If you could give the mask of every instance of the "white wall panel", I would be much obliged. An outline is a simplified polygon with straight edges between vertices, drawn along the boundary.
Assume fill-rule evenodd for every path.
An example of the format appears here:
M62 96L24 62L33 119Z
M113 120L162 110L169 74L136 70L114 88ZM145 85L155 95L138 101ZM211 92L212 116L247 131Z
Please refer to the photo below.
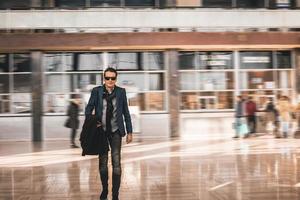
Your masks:
M192 27L215 28L241 28L254 27L258 28L287 27L300 27L300 12L297 10L234 10L212 9L197 9L191 10L187 9L165 10L154 10L150 9L138 10L106 9L101 9L97 10L51 10L32 10L22 11L18 10L6 11L0 11L0 28L7 28L11 29L16 28L140 28L151 27L155 28L166 27Z

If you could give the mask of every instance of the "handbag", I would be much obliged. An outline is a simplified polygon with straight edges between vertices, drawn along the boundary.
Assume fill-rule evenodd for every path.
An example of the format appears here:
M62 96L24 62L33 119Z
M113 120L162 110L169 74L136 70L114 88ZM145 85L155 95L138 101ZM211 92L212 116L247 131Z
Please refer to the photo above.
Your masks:
M249 133L249 129L247 123L245 119L242 119L240 125L238 127L238 131L240 135L245 135Z
M71 121L69 117L65 122L64 125L66 128L71 128Z

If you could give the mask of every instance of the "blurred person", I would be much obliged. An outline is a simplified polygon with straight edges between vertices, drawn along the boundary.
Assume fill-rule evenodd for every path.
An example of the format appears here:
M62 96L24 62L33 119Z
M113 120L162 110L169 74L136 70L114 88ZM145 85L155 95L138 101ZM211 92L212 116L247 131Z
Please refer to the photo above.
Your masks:
M247 103L246 101L246 106L247 122L248 126L250 130L249 134L253 134L256 133L256 114L257 108L256 104L253 100L253 97L250 96L248 99Z
M71 95L75 98L73 98L70 100L70 104L68 107L67 116L69 117L67 121L68 124L65 126L71 129L70 146L73 148L78 148L80 147L76 145L75 140L77 132L77 130L79 127L79 110L81 101L80 100L76 95Z
M240 134L245 134L245 136L246 138L248 133L241 133L241 128L245 123L244 118L245 120L246 114L246 109L245 100L241 97L243 96L239 95L236 100L237 100L235 107L235 136L232 138L239 138L240 136Z
M122 139L126 134L127 131L126 142L128 143L132 142L132 124L128 106L126 92L124 88L118 87L116 84L117 76L117 72L114 68L108 67L104 72L104 85L93 88L91 94L89 101L86 107L85 112L86 117L91 116L93 111L95 108L95 114L98 119L97 127L102 127L106 134L109 144L111 150L112 172L112 200L118 200L120 184L121 182L121 149ZM108 192L108 152L102 155L99 155L99 170L102 186L102 191L100 196L100 200L107 200ZM124 126L124 120L125 118L126 132Z
M275 137L276 138L280 138L279 129L279 114L277 109L273 101L273 97L272 99L271 96L266 104L264 111L266 112L266 124L267 126L270 122L272 124L274 128L273 129L273 133Z
M293 111L293 107L290 102L288 97L286 96L281 96L280 100L278 102L278 106L277 104L280 120L281 126L281 130L284 138L287 138L288 136L289 128L291 120L291 115Z
M297 105L296 105L294 109L294 113L296 118L296 125L297 123L296 127L297 125L294 135L295 138L300 138L300 103L299 101Z

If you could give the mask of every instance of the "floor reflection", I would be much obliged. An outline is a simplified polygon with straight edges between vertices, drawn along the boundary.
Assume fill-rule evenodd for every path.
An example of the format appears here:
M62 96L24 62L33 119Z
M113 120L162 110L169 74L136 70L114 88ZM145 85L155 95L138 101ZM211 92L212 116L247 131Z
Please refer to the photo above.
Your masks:
M242 200L246 199L265 200L269 199L280 200L300 200L300 174L299 170L300 148L300 141L293 139L274 139L270 137L259 137L246 140L236 140L215 138L210 140L172 140L166 141L142 140L131 145L124 145L123 152L123 172L120 196L122 200L159 200L180 200L221 200ZM23 199L98 199L101 188L98 171L98 157L81 157L79 149L67 149L57 148L44 150L40 153L37 148L31 151L27 148L23 153L0 156L0 200ZM6 150L1 147L1 151ZM18 148L17 142L15 148Z

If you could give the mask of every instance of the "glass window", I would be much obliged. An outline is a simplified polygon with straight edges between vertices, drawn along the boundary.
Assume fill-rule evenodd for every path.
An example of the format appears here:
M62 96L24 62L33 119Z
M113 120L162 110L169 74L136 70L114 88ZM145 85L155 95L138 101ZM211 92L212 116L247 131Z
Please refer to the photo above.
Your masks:
M129 107L130 106L140 106L141 99L141 95L137 92L139 91L134 91L129 88L126 88L126 93Z
M237 0L237 7L242 8L263 8L265 7L265 3L264 0Z
M239 78L240 84L239 84L241 89L272 89L276 88L276 86L274 80L273 71L255 71L253 72L241 72Z
M102 54L100 53L83 53L79 54L79 61L78 66L79 64L78 70L102 70L103 68Z
M194 90L198 89L198 85L195 83L197 82L196 79L197 78L195 73L191 72L183 72L185 73L181 73L180 77L180 81L181 89L184 90Z
M11 92L9 90L9 75L7 74L4 74L0 75L0 93L7 93Z
M103 78L102 73L96 74L68 74L66 75L67 89L68 92L75 92L79 90L82 91L88 91L88 89L95 86L100 85L103 83Z
M10 100L11 102L10 97L10 95L0 95L0 112L1 114L6 113L10 113Z
M198 97L200 109L217 109L217 97L215 93L216 92L200 92Z
M277 87L280 88L292 88L292 72L290 71L276 71L277 77L277 82L278 80Z
M181 95L181 108L182 110L186 110L213 109L233 109L234 100L233 95L234 95L232 91L225 92L182 92Z
M216 109L233 109L234 107L234 101L233 94L234 96L233 92L217 92L217 99L218 99L216 107L218 108Z
M198 7L203 5L200 5L200 2L202 1L196 0L177 0L176 2L176 6L179 7Z
M153 73L149 74L149 81L150 81L149 85L149 89L152 90L164 90L164 74L162 73Z
M143 111L160 111L165 110L165 103L164 98L165 100L165 94L163 93L145 93L140 95L142 96L141 109Z
M163 70L164 68L164 57L162 52L146 52L148 53L144 53L143 60L143 68L146 70Z
M199 109L198 94L195 92L182 92L181 95L181 109L184 110L197 110Z
M121 0L90 0L90 3L91 7L96 7L100 6L98 7L102 6L100 7L105 6L120 6L120 4Z
M9 63L8 54L0 54L0 72L9 72Z
M84 7L85 5L85 0L56 0L55 2L57 7Z
M240 65L241 69L271 69L273 68L272 61L272 53L270 52L240 52Z
M43 60L43 64L45 71L50 72L55 72L72 71L76 69L74 68L78 69L78 63L77 61L77 66L73 65L75 63L74 60L76 56L72 56L74 55L71 53L60 53L58 54L44 54Z
M70 99L68 94L48 94L44 95L44 112L51 113L65 113L67 109L68 104L68 100Z
M29 0L10 0L8 1L0 1L0 8L6 9L9 8L29 8L31 5L31 1Z
M276 51L277 64L277 68L292 68L291 61L291 55L290 51L278 51L277 53Z
M233 72L202 72L200 73L199 74L199 80L198 85L199 85L201 90L222 90L233 89L234 85L233 74Z
M138 89L139 91L148 90L148 87L146 87L146 82L145 75L143 74L125 73L123 74L118 74L117 82L120 86L134 88Z
M270 7L273 8L290 8L292 4L293 5L296 5L298 3L299 5L299 0L269 0Z
M70 88L66 86L66 79L65 81L62 74L47 74L45 78L45 91L48 92L64 92L62 91L68 92L66 88Z
M13 54L13 72L31 72L30 58L29 54Z
M31 74L14 74L13 77L13 91L16 93L26 93L31 92Z
M155 0L125 0L125 6L154 6L155 4Z
M214 7L218 8L227 7L232 7L232 0L203 0L203 7Z
M141 70L142 57L141 53L109 53L108 55L109 61L108 65L111 67L113 67L119 70Z
M294 8L300 8L300 0L294 0Z
M31 111L31 94L27 93L19 93L17 94L13 94L12 97L12 105L13 113L17 114L18 113L30 113Z
M197 63L196 65L195 52L179 52L178 57L179 55L179 69L182 70L192 69L196 69Z
M43 65L45 70L51 72L59 72L63 71L62 56L61 54L44 54L43 61Z
M200 65L200 69L233 69L232 58L232 52L199 52L198 56Z

